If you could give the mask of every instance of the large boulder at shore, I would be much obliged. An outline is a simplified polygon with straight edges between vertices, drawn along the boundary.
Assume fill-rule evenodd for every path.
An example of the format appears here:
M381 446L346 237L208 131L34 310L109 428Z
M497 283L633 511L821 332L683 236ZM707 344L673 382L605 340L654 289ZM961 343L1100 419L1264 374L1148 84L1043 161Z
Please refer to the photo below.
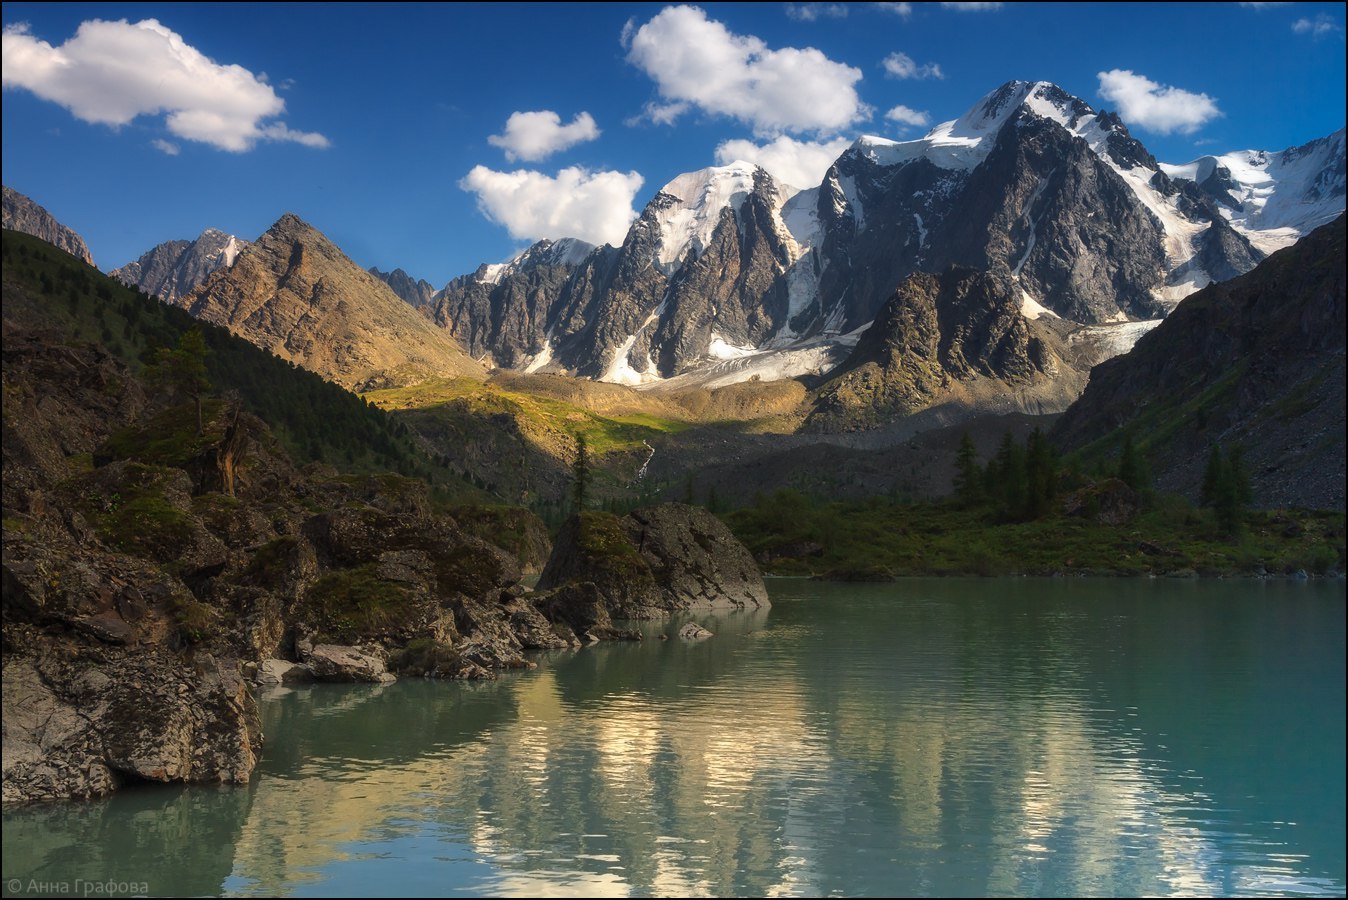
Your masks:
M769 606L766 589L750 553L717 518L702 508L673 503L636 511L621 519L609 513L586 512L570 519L562 528L537 587L542 592L569 584L592 583L612 619L657 618L676 610L754 608Z
M329 644L321 644L313 647L308 657L307 663L315 679L320 681L347 682L391 683L397 678L388 672L385 661L376 655L354 647Z
M603 640L642 640L639 631L614 627L607 605L598 587L592 582L570 582L562 586L536 594L533 599L534 606L553 624L553 631L576 646L582 641L593 642Z
M621 518L606 512L585 512L572 517L564 524L554 543L553 550L537 584L537 591L550 591L568 584L589 582L595 585L607 611L613 619L643 619L658 618L664 613L663 598L648 564L633 544Z
M7 659L3 672L3 798L6 803L102 796L126 781L246 783L255 764L262 738L257 707L243 680L237 660L217 660L205 653L188 662L161 651L127 652L119 649L69 648L54 653L39 645L35 654L19 653Z
M629 538L649 567L657 585L663 595L665 607L672 610L766 607L770 605L764 582L751 554L720 520L703 508L675 503L666 503L655 507L636 510L622 520Z

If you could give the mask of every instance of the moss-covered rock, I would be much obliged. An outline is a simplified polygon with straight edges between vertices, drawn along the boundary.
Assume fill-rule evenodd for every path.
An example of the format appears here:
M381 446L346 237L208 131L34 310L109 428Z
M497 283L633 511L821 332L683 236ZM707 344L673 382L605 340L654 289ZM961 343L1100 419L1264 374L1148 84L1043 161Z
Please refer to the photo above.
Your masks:
M406 586L380 577L376 565L369 564L352 568L328 571L320 576L308 589L293 616L307 625L315 632L318 641L345 644L386 636L405 627L414 610L415 596Z
M569 584L593 583L612 619L656 618L672 611L702 608L751 608L769 605L766 590L751 554L718 519L699 507L669 503L637 511L622 519L607 513L586 512L569 520L559 534L552 555L537 586L543 592Z
M664 613L660 594L649 566L633 544L619 517L603 512L585 512L572 517L564 524L556 539L552 554L538 582L537 590L546 591L572 583L590 582L595 585L610 615L620 619L644 619L658 617Z
M452 511L453 518L466 532L505 550L518 559L524 574L539 574L547 562L553 546L544 522L532 511L518 507L480 506L458 507Z
M718 608L756 608L769 606L767 591L752 555L720 520L703 508L684 504L668 503L635 511L622 520L629 539L647 564L662 595L664 608L671 610Z

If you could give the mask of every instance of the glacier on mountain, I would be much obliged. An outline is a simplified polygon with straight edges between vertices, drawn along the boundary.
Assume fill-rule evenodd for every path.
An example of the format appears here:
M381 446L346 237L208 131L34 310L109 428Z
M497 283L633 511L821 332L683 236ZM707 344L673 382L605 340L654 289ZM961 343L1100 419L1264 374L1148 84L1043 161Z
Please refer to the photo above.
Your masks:
M1183 165L1161 165L1161 169L1173 179L1183 179L1199 185L1214 197L1220 210L1234 228L1266 253L1289 245L1316 228L1334 219L1345 209L1345 129L1341 129L1330 136L1278 152L1247 150L1199 158Z

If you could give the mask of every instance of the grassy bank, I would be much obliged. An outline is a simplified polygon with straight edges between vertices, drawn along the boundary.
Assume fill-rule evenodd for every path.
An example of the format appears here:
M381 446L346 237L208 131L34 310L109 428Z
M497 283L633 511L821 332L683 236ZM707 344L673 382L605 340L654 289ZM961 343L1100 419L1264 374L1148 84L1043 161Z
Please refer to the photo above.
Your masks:
M1223 536L1212 510L1196 509L1180 498L1162 497L1123 524L1109 525L1084 517L1052 514L1026 522L1000 522L987 510L962 508L952 503L898 504L878 499L856 502L822 502L791 491L780 491L724 516L729 527L752 551L765 572L786 575L1002 575L1097 574L1120 575L1244 575L1296 573L1325 574L1342 569L1345 527L1343 512L1295 511L1246 512L1239 535Z

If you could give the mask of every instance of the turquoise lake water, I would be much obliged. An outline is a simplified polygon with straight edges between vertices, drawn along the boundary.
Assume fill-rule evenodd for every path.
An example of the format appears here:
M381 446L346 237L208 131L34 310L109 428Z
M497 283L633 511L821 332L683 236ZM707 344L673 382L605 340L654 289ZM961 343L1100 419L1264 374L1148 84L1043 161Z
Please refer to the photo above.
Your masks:
M541 656L538 669L480 684L410 681L384 687L322 685L264 695L265 756L250 786L130 789L104 802L6 810L3 821L4 896L73 893L80 884L144 885L150 895L885 896L1343 895L1345 891L1345 590L1342 582L1031 579L914 579L888 585L835 585L777 578L770 611L693 617L716 633L703 643L654 639L684 620L648 625L648 640Z

